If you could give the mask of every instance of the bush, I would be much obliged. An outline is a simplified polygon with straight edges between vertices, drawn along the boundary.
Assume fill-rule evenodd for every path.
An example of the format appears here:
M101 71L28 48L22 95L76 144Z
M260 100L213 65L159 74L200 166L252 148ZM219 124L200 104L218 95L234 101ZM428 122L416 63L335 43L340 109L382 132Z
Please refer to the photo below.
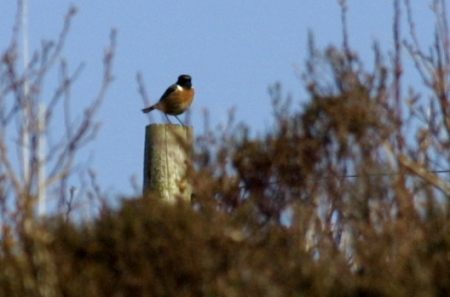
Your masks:
M195 158L190 172L194 193L191 204L180 200L170 204L150 196L125 199L119 209L112 209L104 205L95 219L82 223L70 220L71 204L52 218L35 218L36 185L24 187L10 170L2 178L3 182L18 189L12 197L17 204L12 210L6 207L6 198L0 206L5 216L2 227L0 263L0 295L5 296L444 296L450 295L450 243L448 211L450 157L448 80L450 68L448 30L444 1L434 1L432 6L436 15L436 39L428 54L418 44L409 2L404 3L411 33L407 40L400 40L400 1L395 0L394 48L388 60L375 43L373 66L368 71L346 40L345 1L341 1L345 34L342 48L330 46L324 50L317 49L311 36L309 42L309 55L302 78L309 97L306 104L297 107L284 93L280 83L269 88L274 104L275 124L273 129L258 137L250 137L249 128L232 120L223 131L208 131L197 140ZM410 54L424 83L422 92L428 92L423 98L413 88L404 96L403 48ZM13 64L6 53L2 63L3 71ZM61 174L60 189L67 185L66 174ZM110 49L106 56L109 64L113 53ZM111 78L106 70L106 83Z

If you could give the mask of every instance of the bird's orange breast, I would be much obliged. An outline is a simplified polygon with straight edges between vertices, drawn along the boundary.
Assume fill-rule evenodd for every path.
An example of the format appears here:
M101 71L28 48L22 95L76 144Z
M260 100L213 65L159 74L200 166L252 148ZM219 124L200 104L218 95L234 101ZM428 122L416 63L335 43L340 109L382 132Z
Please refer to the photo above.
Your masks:
M192 87L191 89L186 89L178 90L174 92L164 99L157 104L158 106L157 108L170 115L178 115L183 113L189 108L193 101L195 91Z

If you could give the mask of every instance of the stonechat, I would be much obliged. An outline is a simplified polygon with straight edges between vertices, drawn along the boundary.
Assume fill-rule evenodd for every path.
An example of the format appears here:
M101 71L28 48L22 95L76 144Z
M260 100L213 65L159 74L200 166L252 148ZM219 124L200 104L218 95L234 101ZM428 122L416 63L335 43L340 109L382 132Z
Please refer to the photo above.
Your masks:
M143 113L147 113L155 109L159 110L165 113L166 116L170 123L170 121L167 115L171 115L175 116L180 123L184 125L178 118L177 116L185 112L190 106L192 104L195 92L194 88L192 86L191 76L187 75L180 75L176 83L172 85L166 90L157 103L149 107L142 109Z

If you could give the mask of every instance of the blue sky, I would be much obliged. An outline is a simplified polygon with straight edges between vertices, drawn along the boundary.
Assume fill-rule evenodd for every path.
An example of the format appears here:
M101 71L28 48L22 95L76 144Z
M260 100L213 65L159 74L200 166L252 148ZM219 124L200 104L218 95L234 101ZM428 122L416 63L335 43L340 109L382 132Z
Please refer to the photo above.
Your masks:
M212 127L227 120L229 109L236 108L236 120L246 122L254 131L262 132L270 128L272 112L267 88L278 81L282 83L285 92L292 94L296 102L306 102L303 87L296 75L296 68L302 69L306 55L308 30L313 31L317 46L340 45L342 38L339 4L333 0L252 0L230 1L191 0L182 1L166 0L162 1L138 0L82 1L48 0L44 1L29 1L29 34L31 51L37 50L42 39L55 39L61 30L63 18L71 4L78 8L63 54L73 71L81 63L87 64L73 88L74 110L79 112L92 100L100 86L103 50L107 46L110 29L115 28L118 32L118 44L114 70L115 79L105 99L98 117L103 124L97 139L87 147L83 156L92 155L91 167L96 171L102 188L110 190L111 198L118 194L133 194L129 180L132 175L142 184L144 130L149 121L139 110L144 107L137 90L136 72L142 72L150 98L153 102L157 101L168 85L174 83L179 74L191 74L197 93L190 115L195 134L203 133L203 109L209 109ZM371 47L374 40L379 41L383 50L392 49L393 0L366 1L352 0L348 2L348 22L351 47L357 50L370 67L372 54ZM433 19L427 0L412 0L418 33L424 44L429 44L432 34ZM0 51L4 50L10 39L15 12L15 1L0 1ZM151 122L164 122L164 117L155 110ZM48 76L50 93L52 82L58 79L56 74Z

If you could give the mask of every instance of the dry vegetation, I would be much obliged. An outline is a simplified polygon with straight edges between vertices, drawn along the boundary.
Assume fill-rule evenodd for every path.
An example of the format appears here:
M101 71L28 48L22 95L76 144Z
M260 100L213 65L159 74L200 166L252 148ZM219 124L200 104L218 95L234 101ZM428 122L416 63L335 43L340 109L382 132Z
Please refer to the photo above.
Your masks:
M32 139L50 131L33 130L41 117L36 113L40 86L50 67L55 67L73 11L69 12L61 39L51 48L44 47L24 73L20 73L17 60L17 35L13 39L10 47L1 53L0 76L0 202L1 229L0 248L0 296L364 296L450 296L450 221L448 217L450 188L450 100L449 96L450 40L444 0L433 0L432 6L436 19L434 43L424 49L419 45L409 1L394 0L393 50L386 54L375 44L373 65L367 69L349 45L346 29L346 2L341 0L344 40L342 47L315 48L312 35L309 41L309 55L301 78L308 93L307 103L301 106L285 96L280 83L269 88L274 104L275 126L262 137L251 138L247 126L233 122L219 131L208 129L197 141L197 154L191 174L195 193L192 204L181 202L170 206L151 197L126 200L120 209L101 208L100 215L87 223L77 224L68 219L73 211L68 181L79 146L89 140L95 131L94 114L111 80L111 64L114 51L114 34L106 54L104 81L98 96L79 123L68 122L67 135L53 150L53 154L43 161L56 166L45 184L54 199L63 201L60 215L47 219L35 217L40 165L37 150L32 141L26 142L30 149L28 178L18 173L9 153L16 146L23 147L24 143L8 142L7 126L19 125L17 139L23 139L23 133ZM67 91L78 73L68 75L62 62L63 82L52 100L48 111L69 99ZM411 59L423 83L413 88L407 83L403 62ZM400 29L401 15L405 17L410 32L404 38ZM87 199L102 195L87 191ZM24 93L26 80L30 84L28 93ZM50 111L45 120L50 121L53 115ZM12 120L24 116L26 121Z

